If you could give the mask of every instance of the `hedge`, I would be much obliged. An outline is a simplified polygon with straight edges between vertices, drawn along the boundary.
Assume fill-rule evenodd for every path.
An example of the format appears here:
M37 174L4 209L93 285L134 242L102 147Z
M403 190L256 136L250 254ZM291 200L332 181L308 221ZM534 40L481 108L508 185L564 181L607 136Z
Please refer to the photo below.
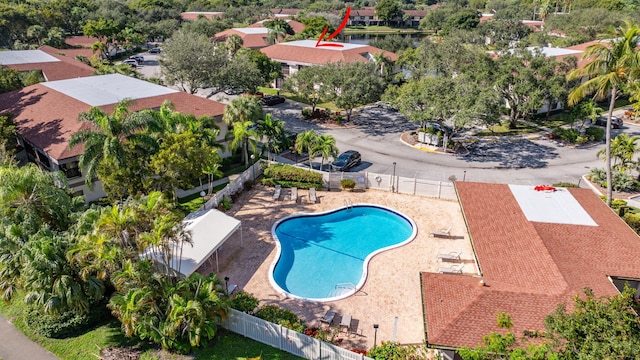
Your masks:
M48 338L64 338L75 334L81 331L84 331L92 326L106 321L112 318L105 302L91 304L90 309L87 313L81 315L75 312L70 311L57 315L51 315L43 314L41 310L34 308L28 311L25 320L28 326L37 333Z
M262 184L264 185L271 186L280 185L284 187L296 187L304 189L313 188L322 188L322 174L315 172L288 165L277 164L269 166L265 169Z

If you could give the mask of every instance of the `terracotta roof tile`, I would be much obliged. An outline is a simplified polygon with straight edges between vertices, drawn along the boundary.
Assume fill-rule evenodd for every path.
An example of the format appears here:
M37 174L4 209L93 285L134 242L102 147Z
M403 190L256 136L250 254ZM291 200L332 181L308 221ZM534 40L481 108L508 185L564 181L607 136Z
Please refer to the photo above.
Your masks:
M250 48L262 48L267 46L267 42L266 40L268 35L266 33L262 34L250 34L244 33L236 29L229 29L216 34L213 39L217 42L221 42L225 41L230 36L234 34L240 36L243 41L243 47Z
M273 60L283 62L293 62L303 64L309 64L322 65L333 62L351 62L355 61L368 62L366 55L382 52L394 62L397 58L396 54L371 46L367 45L360 47L338 51L334 49L328 49L320 47L303 47L293 45L297 42L290 42L288 43L281 43L262 48L261 51Z
M80 113L90 109L89 105L40 84L36 84L22 89L0 95L0 113L11 112L16 116L15 120L19 134L26 139L46 152L54 159L60 160L80 155L83 151L81 145L72 149L67 146L70 135L89 125L77 120ZM198 117L205 115L212 116L221 116L224 111L224 104L181 92L171 94L140 99L136 100L129 108L133 111L159 107L164 100L169 100L174 104L177 111L194 115ZM110 113L116 104L100 106L105 112Z
M92 45L97 42L100 41L98 38L85 36L70 36L65 39L66 43L71 46L78 46L86 48L91 48Z
M180 17L184 20L197 20L201 15L210 20L214 17L220 18L225 14L222 12L183 12Z
M464 182L456 182L456 187L483 279L487 286L478 286L479 277L423 273L422 278L425 321L427 325L427 340L430 344L450 347L475 346L481 343L482 336L498 330L496 316L497 312L505 312L511 315L514 325L514 332L519 336L525 330L542 330L544 318L562 302L572 309L572 298L586 287L592 288L597 296L619 293L607 276L640 278L640 268L635 260L640 256L640 238L589 189L572 189L568 190L599 226L570 225L527 221L508 185Z

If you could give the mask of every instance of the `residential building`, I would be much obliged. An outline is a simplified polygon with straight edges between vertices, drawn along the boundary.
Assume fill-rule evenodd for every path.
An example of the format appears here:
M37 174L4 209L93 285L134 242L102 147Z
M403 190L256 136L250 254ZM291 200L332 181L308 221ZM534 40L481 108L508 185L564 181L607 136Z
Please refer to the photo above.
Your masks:
M135 111L146 109L158 109L165 100L172 102L176 111L192 114L198 117L206 115L215 117L220 130L218 140L223 144L228 127L220 120L225 108L224 104L123 75L113 74L45 82L0 95L0 113L12 113L15 117L15 121L22 150L18 155L23 159L34 162L44 169L53 171L60 170L66 174L72 191L84 195L87 201L96 200L105 195L98 181L92 191L85 186L85 180L81 171L78 167L78 158L83 152L83 146L77 146L71 149L68 144L71 135L82 129L88 128L90 124L78 120L79 114L87 111L95 105L110 114L118 102L124 99L135 100L128 109ZM221 155L227 156L226 150Z
M454 349L465 346L474 347L482 344L482 337L492 332L505 332L497 327L497 313L504 312L511 316L515 336L520 339L525 331L544 331L544 319L556 309L558 304L565 304L570 311L573 307L573 298L587 288L592 289L596 297L617 295L626 283L638 290L640 282L640 267L636 261L640 255L640 237L590 189L538 188L532 186L462 182L455 183L461 209L473 247L476 267L472 272L459 275L421 272L426 340L430 347L440 349L444 359L453 359Z
M49 81L61 80L89 76L95 74L95 69L77 60L73 57L64 55L68 50L61 50L48 46L43 46L36 50L16 50L0 51L0 65L8 67L22 72L33 71L40 71L45 79Z
M220 18L225 14L222 12L204 12L192 11L190 12L182 12L181 14L181 18L186 21L191 21L196 20L200 17L203 17L209 20L210 20L215 17L216 18Z
M306 66L321 65L325 65L329 63L358 61L363 62L373 62L374 55L381 52L391 60L396 61L397 57L394 53L377 48L369 45L332 42L343 46L341 47L325 46L316 47L317 40L298 40L300 41L283 42L263 48L260 50L271 59L281 63L281 67L284 78L296 72L300 69ZM279 88L285 79L277 79L275 85Z
M373 7L364 7L361 9L351 9L347 26L369 26L386 25L388 22L380 20L377 16ZM390 21L390 25L404 27L418 27L419 23L426 15L426 10L404 10L404 17L398 17ZM335 13L339 15L341 11L336 11Z
M238 35L243 41L243 47L253 49L259 49L269 45L268 38L270 30L264 27L249 27L245 28L234 28L226 30L216 34L212 39L216 42L225 42L230 35Z

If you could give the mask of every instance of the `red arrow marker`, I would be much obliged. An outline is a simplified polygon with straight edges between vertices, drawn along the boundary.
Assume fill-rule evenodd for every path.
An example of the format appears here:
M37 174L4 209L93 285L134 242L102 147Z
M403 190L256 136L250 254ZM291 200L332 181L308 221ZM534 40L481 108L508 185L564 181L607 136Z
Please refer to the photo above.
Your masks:
M340 25L336 31L335 31L324 40L329 40L335 37L336 36L343 30L347 23L350 15L350 7L347 7L345 15L345 17ZM325 35L328 30L328 26L326 27L325 27L319 39L315 46L317 47L324 46L343 47L343 45L342 44L338 44L332 43L321 44Z

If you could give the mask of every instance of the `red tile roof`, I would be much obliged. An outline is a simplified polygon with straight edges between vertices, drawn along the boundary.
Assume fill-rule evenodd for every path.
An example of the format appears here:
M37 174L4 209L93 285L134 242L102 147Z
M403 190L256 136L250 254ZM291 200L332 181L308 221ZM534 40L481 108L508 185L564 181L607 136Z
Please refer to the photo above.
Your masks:
M48 46L43 46L38 49L54 57L60 61L36 63L18 64L6 65L10 68L20 71L27 71L40 70L47 81L51 81L68 79L80 77L90 76L95 73L95 69L90 66L83 63L73 57L65 56L65 50L61 50Z
M427 340L432 345L449 347L476 346L481 343L482 337L494 331L500 332L496 320L497 312L505 312L511 315L516 335L520 336L524 330L543 330L543 320L561 302L572 308L572 298L586 287L592 288L597 296L614 295L619 293L607 276L640 278L640 267L636 264L640 253L640 238L589 189L567 189L599 226L587 226L534 222L528 221L507 185L464 182L455 183L482 277L487 286L478 286L480 277L426 273L421 273Z
M296 34L300 33L304 30L304 26L305 25L300 22L293 20L286 20ZM254 28L259 28L264 27L264 22L269 20L268 18L267 20L263 20L250 25L247 27Z
M66 43L71 46L75 46L87 48L91 48L91 46L95 43L100 41L98 38L85 36L70 36L65 39Z
M255 49L260 48L266 47L268 45L266 40L268 36L266 33L262 34L247 34L240 31L236 29L229 29L218 33L214 36L213 40L217 42L224 42L230 36L234 34L240 36L243 41L243 47Z
M0 95L0 113L11 112L16 116L15 120L19 134L30 142L42 149L52 158L60 160L80 155L83 151L82 145L71 149L67 145L71 135L89 124L77 120L80 113L91 109L89 105L45 86L41 83L22 89ZM177 92L167 95L150 97L137 100L130 106L130 110L135 111L157 107L165 100L171 101L175 106L176 111L192 114L198 117L205 115L212 116L221 116L224 111L224 104L182 92ZM110 113L116 104L100 106L105 112Z
M201 15L210 20L215 16L218 18L222 17L224 13L222 12L183 12L180 17L184 20L197 20L200 16Z
M368 62L367 54L374 54L382 52L394 62L397 58L396 54L391 52L367 45L350 49L348 48L343 50L329 49L322 47L316 47L296 46L295 43L308 43L308 40L296 41L276 44L260 49L265 54L273 60L286 63L293 63L322 65L333 62L353 62L355 61Z

